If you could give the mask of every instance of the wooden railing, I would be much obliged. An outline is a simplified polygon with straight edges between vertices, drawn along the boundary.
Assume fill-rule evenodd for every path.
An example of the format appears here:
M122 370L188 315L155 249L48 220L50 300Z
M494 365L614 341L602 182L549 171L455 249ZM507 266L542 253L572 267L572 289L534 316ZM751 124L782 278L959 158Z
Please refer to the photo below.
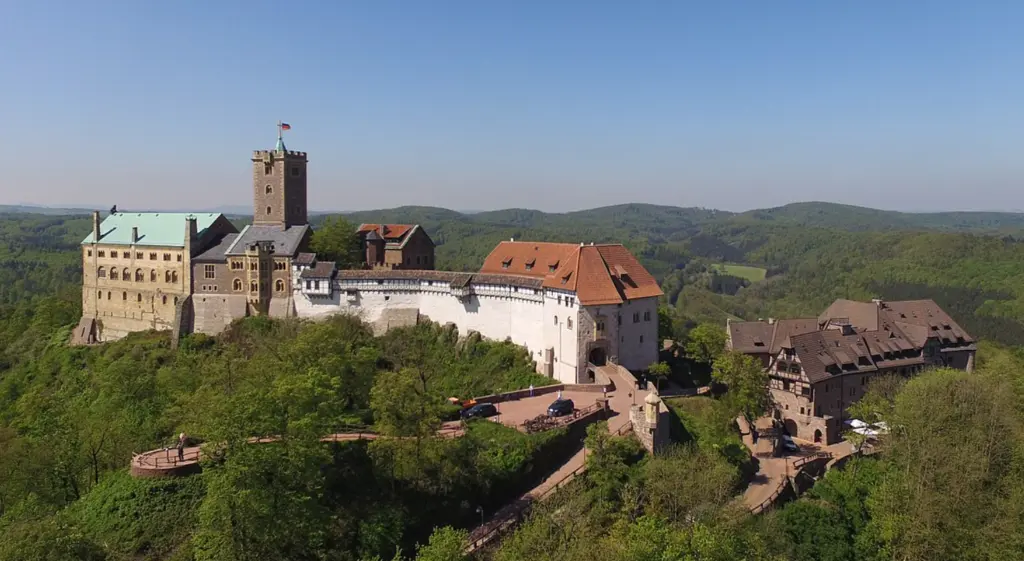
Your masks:
M132 453L132 463L142 467L162 469L172 468L187 462L197 462L200 458L200 449L196 449L184 452L180 459L176 448L163 448L164 456L152 453L146 454Z
M782 493L789 482L788 476L781 480L779 484L770 496L764 501L758 505L750 509L751 514L757 515L771 508L775 502ZM817 452L801 458L793 462L792 467L796 472L809 463L817 460L826 459L831 460L834 455L830 452Z
M822 459L826 459L830 460L833 458L833 454L830 452L816 452L816 453L803 457L797 460L793 464L793 468L798 469L811 462L817 460Z

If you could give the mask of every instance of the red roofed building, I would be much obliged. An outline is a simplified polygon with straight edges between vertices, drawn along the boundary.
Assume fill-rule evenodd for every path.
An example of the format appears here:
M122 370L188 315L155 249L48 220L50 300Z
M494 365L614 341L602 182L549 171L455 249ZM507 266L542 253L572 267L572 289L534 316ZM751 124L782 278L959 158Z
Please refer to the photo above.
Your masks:
M365 250L365 261L367 268L400 269L418 269L431 270L435 268L434 254L435 246L428 234L418 225L396 224L361 224L357 230L362 244Z
M619 244L591 245L538 242L502 242L489 254L478 273L432 271L404 260L381 258L369 247L379 235L384 241L385 252L392 243L399 246L416 234L416 226L384 225L361 225L371 270L347 271L325 267L303 271L296 307L299 317L314 317L342 312L358 314L380 331L428 318L436 323L454 323L463 333L476 332L489 339L510 340L526 348L540 372L566 383L595 382L597 369L611 362L635 371L645 370L658 359L657 304L662 293L657 282L626 248Z

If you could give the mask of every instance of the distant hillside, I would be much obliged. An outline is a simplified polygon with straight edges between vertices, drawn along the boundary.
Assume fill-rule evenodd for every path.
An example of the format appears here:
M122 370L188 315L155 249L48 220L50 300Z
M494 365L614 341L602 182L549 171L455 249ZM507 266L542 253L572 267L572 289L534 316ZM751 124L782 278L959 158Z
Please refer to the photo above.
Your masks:
M748 211L739 216L766 221L784 221L800 225L842 229L849 231L895 230L932 230L990 232L1024 229L1024 213L996 212L958 212L912 213L880 210L862 207L823 202L795 203L780 207Z

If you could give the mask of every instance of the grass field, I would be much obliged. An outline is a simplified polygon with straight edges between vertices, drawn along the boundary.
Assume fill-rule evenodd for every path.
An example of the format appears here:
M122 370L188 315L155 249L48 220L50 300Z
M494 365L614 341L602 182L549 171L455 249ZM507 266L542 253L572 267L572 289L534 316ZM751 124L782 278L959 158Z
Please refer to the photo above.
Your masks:
M766 269L759 267L734 264L712 264L713 268L721 273L743 278L753 282L764 280L766 273Z

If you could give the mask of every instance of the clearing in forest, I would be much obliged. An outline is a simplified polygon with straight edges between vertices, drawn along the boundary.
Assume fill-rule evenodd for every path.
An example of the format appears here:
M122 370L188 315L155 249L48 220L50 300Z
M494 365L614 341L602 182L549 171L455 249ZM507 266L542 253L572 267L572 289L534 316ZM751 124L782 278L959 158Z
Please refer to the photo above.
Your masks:
M721 273L746 279L752 282L756 282L764 280L766 275L766 269L754 266L724 263L718 263L711 266L711 268Z

